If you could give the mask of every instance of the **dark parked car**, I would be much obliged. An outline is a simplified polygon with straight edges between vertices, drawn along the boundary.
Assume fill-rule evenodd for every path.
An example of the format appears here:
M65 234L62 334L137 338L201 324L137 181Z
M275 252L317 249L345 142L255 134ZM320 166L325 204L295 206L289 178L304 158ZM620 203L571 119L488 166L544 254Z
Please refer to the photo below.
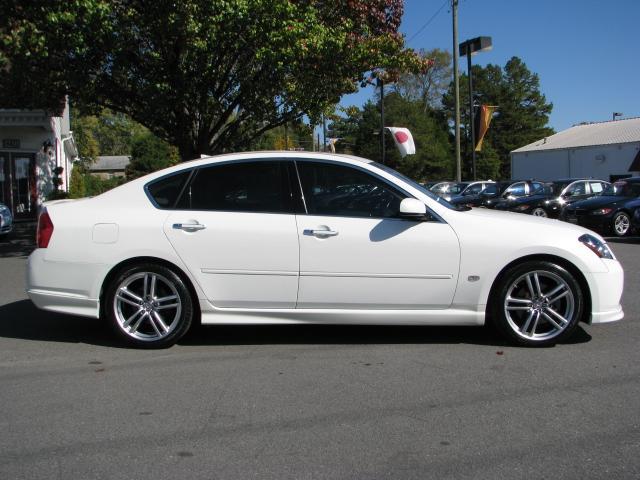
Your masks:
M0 204L0 238L4 237L10 233L12 229L13 220L11 212L8 207L1 203Z
M496 182L490 181L475 181L473 182L442 182L433 186L430 190L434 193L448 201L461 196L475 195L480 193L482 191L489 185Z
M640 201L637 207L634 212L632 219L632 231L639 235L640 232Z
M631 215L640 204L640 177L632 177L617 181L608 187L598 196L572 203L564 208L561 215L561 219L604 233L612 233L617 236L626 236L631 230Z
M484 206L485 202L494 199L499 196L501 192L509 186L512 182L496 182L488 181L486 182L480 182L480 186L471 186L468 188L460 195L453 196L449 201L451 203L459 206L476 207Z
M601 180L587 179L563 179L545 184L543 188L536 191L532 194L499 204L496 208L543 217L558 218L563 207L576 201L585 199L601 193L610 184Z
M532 194L543 188L544 184L538 181L524 180L526 181L514 181L503 183L504 187L500 195L486 200L482 205L488 208L495 208L499 205L501 209L508 209L508 205L519 198Z

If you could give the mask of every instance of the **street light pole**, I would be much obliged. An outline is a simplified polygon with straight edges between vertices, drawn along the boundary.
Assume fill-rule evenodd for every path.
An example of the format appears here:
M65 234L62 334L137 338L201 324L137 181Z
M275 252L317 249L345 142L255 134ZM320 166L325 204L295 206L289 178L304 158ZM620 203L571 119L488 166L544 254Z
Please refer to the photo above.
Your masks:
M478 37L473 39L467 40L459 45L459 54L467 56L467 64L469 96L469 123L471 150L473 180L476 180L476 164L475 141L475 130L473 110L473 94L472 71L472 67L471 56L475 53L483 51L487 51L492 49L492 41L491 37Z
M455 118L454 122L455 140L456 175L457 182L461 182L461 168L460 145L460 111L459 88L459 78L458 63L459 59L458 46L458 23L457 14L458 0L452 0L453 39L453 66L454 86L455 108Z

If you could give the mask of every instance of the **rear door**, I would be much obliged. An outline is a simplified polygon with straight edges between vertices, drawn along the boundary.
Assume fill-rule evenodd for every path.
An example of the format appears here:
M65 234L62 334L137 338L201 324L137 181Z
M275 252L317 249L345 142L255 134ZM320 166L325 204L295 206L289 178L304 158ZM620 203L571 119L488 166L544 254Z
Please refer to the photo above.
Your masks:
M175 208L165 222L164 231L176 251L200 285L210 302L219 307L246 308L295 308L298 287L299 251L296 225L290 183L289 165L293 167L292 162L269 159L218 163L197 169Z

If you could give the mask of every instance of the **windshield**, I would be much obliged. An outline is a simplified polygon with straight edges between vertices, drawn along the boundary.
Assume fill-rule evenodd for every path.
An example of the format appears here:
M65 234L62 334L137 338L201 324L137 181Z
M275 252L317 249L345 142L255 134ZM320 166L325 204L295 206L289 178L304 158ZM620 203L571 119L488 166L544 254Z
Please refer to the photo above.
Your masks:
M617 182L607 186L601 195L606 196L635 197L640 196L640 183Z
M459 207L448 202L444 198L440 197L413 180L398 172L386 166L373 161L373 165L382 170L403 181L440 204L452 210L463 211L470 209L467 207Z

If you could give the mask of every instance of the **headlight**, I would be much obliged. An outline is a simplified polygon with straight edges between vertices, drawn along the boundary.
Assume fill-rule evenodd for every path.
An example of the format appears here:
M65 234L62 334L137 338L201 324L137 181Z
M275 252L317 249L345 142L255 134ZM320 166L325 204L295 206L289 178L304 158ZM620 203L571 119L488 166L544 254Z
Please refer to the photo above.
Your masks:
M598 209L591 212L592 215L606 215L612 212L613 210L613 208L600 208L602 209Z
M612 252L609 248L607 244L601 241L593 235L587 234L583 234L578 240L595 253L598 257L602 258L611 259L615 259L615 258Z
M526 204L522 205L520 205L516 207L514 207L514 211L524 211L530 208L530 206Z

